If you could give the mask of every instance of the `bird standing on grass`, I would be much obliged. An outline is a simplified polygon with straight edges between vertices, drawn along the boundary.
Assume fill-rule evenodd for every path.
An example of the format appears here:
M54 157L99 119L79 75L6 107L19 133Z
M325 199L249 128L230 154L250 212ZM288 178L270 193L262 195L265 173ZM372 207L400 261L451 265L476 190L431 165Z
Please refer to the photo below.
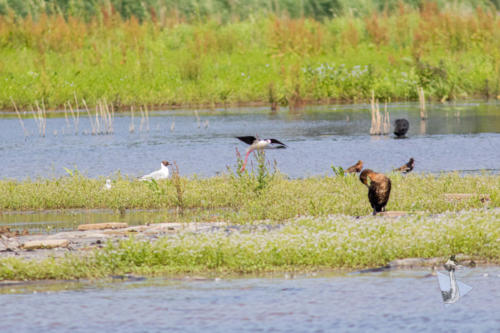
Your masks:
M413 158L410 158L409 162L408 162L402 166L396 169L393 170L395 171L399 171L403 173L408 173L412 171L415 165L415 162Z
M377 173L369 169L366 169L361 172L360 177L360 181L369 188L368 197L371 205L373 209L373 215L379 212L385 211L385 207L389 199L391 188L391 183L390 179L381 173ZM371 182L368 184L368 180Z
M160 169L149 174L143 176L138 179L141 181L152 180L152 179L156 180L169 178L170 174L168 167L171 163L167 161L162 161L161 163L161 167Z
M356 164L347 168L345 172L348 173L356 173L361 172L361 171L363 167L363 163L360 159Z
M106 179L106 182L103 188L103 189L108 190L110 190L112 187L111 183L111 179Z
M283 149L287 147L285 144L276 139L270 138L272 139L260 139L253 136L242 136L238 137L235 137L251 146L247 150L244 162L240 172L244 171L247 163L248 157L251 152L255 150L272 149Z

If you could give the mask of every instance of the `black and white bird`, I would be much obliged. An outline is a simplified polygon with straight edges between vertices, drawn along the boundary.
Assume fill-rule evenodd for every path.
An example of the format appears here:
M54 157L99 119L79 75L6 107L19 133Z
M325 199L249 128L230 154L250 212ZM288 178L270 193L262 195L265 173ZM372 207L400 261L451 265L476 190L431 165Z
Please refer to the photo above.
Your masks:
M156 180L169 178L170 174L168 167L171 163L167 161L162 161L161 163L161 167L160 169L148 174L143 176L138 179L142 181L152 180L152 179Z
M235 137L249 145L246 153L245 158L241 171L244 171L247 163L248 157L251 152L255 150L272 149L283 149L287 147L285 144L276 139L271 138L269 139L260 139L256 137L252 136L242 136L238 137Z

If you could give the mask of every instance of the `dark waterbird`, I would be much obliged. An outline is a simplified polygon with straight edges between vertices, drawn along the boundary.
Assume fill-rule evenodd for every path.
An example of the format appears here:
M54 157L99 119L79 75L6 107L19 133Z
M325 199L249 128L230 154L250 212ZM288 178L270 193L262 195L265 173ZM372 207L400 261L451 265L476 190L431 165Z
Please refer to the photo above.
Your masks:
M369 169L366 169L361 172L360 177L360 181L369 188L368 197L371 205L373 209L373 215L379 212L385 211L385 207L389 199L391 188L391 183L390 179L383 174L375 172Z
M399 138L404 138L406 134L409 129L409 124L408 120L404 119L396 119L395 121L395 125L394 134Z
M353 165L346 169L345 173L356 173L361 172L361 171L363 167L363 163L360 159L355 165Z
M408 173L412 171L415 165L415 162L413 158L410 158L410 159L407 163L400 167L396 169L394 169L394 171L398 171L404 173Z
M252 136L239 136L238 139L251 146L247 150L244 162L241 171L244 171L247 163L248 157L251 152L255 150L272 149L283 149L287 147L285 144L276 139L271 138L269 139L260 139L256 137Z

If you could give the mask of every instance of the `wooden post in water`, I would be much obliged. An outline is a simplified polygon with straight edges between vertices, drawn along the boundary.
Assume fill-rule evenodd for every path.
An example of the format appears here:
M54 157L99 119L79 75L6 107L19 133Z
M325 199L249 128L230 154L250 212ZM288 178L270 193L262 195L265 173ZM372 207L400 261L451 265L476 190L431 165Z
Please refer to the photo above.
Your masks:
M387 110L387 102L385 105L385 110L383 119L380 113L379 104L377 100L375 100L374 92L372 89L371 108L371 114L372 118L370 131L370 135L379 135L388 134L390 129L390 123L389 114Z
M418 87L419 100L420 104L420 118L423 120L427 119L426 107L425 102L425 96L424 91L422 87Z
M389 134L390 128L390 119L389 114L387 108L387 100L385 103L384 109L384 113L383 130L383 134L385 135Z

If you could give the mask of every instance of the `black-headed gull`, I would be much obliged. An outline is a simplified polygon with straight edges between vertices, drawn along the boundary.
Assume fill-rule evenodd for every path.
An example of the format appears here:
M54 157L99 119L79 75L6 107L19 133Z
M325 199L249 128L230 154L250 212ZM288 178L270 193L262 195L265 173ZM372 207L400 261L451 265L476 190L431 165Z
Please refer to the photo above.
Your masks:
M251 152L255 150L270 149L283 149L287 147L285 144L276 139L271 138L269 139L260 139L253 136L239 136L238 139L251 146L247 150L244 162L241 171L244 171L247 163L248 157Z
M161 163L161 167L160 169L149 174L143 176L138 179L142 181L150 180L155 179L153 180L165 179L169 177L170 173L168 167L171 163L167 161L162 161Z

